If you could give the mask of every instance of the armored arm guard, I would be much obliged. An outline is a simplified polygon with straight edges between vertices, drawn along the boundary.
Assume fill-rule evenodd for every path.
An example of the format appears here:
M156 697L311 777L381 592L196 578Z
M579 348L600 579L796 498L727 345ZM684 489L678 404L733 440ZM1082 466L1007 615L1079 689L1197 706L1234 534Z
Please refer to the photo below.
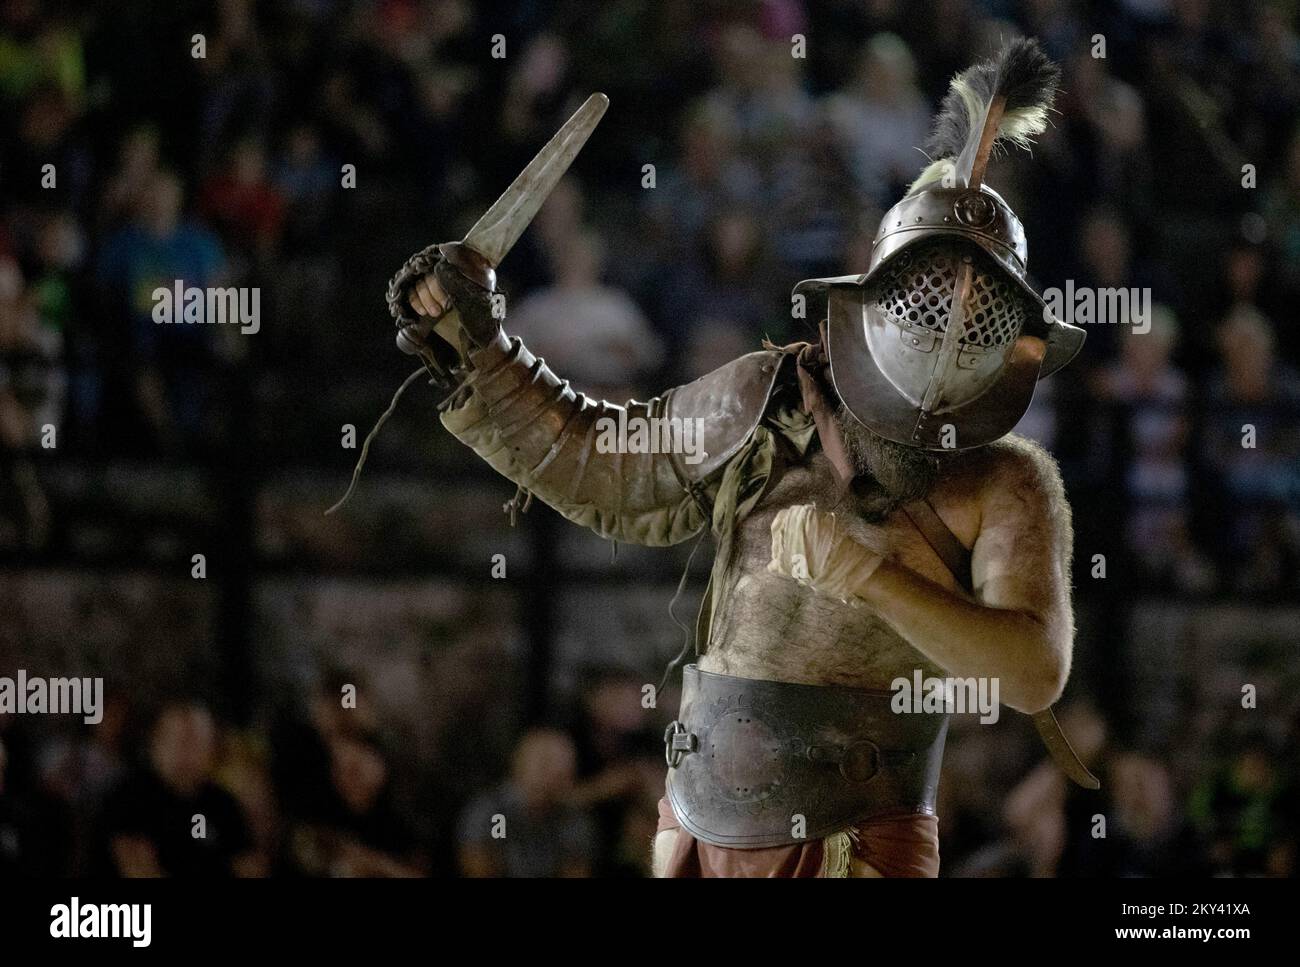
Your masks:
M443 425L503 475L539 498L566 518L613 540L652 546L676 545L699 532L710 520L711 496L726 464L740 450L761 419L775 379L780 353L760 352L747 355L694 382L644 403L631 401L622 406L592 400L573 389L521 343L499 331L492 342L465 355L464 380L441 414ZM625 425L636 418L697 421L699 447L691 458L676 452L624 452L597 444L604 428Z

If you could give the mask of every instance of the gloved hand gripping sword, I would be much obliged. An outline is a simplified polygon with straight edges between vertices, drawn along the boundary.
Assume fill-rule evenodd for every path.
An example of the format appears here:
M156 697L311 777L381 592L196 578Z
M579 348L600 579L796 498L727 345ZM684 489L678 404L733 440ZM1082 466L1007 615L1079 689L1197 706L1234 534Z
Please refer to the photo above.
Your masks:
M399 350L419 357L424 366L407 377L365 440L347 493L325 513L335 512L352 494L374 438L394 409L401 395L420 373L427 372L433 383L447 390L457 385L467 354L492 342L500 330L495 271L573 161L605 113L609 100L603 93L593 93L531 161L460 242L433 244L411 256L389 283L386 303L399 329L396 340ZM414 285L431 272L450 299L447 308L437 316L412 317L409 302Z
M419 356L437 383L451 385L450 373L459 360L448 350L464 351L460 338L461 328L474 346L482 347L492 340L500 324L490 313L496 286L495 271L571 164L606 111L609 101L603 93L593 93L540 151L460 242L434 244L413 255L389 284L387 302L399 329L396 341L402 352ZM450 308L436 317L413 318L408 314L412 285L431 271L451 300Z

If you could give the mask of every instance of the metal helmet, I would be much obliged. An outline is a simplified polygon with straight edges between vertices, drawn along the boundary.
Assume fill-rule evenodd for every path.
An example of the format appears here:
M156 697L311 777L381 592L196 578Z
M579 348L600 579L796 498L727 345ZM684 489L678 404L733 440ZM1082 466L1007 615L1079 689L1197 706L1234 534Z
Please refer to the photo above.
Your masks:
M1056 319L1026 279L1027 246L1022 223L999 194L981 183L989 157L999 139L1022 145L1044 128L1060 72L1032 40L1017 40L995 58L964 71L953 80L929 146L936 159L882 220L874 241L870 265L864 274L801 281L793 291L828 293L827 328L831 378L841 400L856 419L877 434L896 443L932 450L967 449L989 443L1013 429L1029 406L1037 380L1060 369L1078 353L1084 340L1084 330Z

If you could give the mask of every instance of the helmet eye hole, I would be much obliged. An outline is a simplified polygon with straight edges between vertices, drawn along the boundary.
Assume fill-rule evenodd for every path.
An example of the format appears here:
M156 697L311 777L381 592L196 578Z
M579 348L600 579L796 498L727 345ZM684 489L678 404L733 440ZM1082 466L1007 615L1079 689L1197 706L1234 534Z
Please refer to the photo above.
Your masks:
M965 303L965 325L961 341L963 346L985 351L1001 350L1015 340L1028 316L1028 302L1016 284L982 251L972 251L972 246L941 242L909 250L893 260L874 287L874 300L879 314L901 328L910 331L923 330L943 335L949 322L957 267L963 258L973 258L976 273Z

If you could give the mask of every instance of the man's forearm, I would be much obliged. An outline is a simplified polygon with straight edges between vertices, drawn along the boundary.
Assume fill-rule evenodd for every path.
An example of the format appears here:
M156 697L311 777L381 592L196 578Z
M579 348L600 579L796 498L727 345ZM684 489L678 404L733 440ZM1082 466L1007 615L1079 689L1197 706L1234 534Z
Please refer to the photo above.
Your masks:
M1068 649L1061 648L1044 621L1026 612L985 606L939 585L895 562L885 560L855 588L855 593L912 646L955 677L998 678L1001 702L1020 711L1034 713L1050 705L1060 694L1069 673Z
M707 524L706 515L675 472L670 455L662 452L624 452L599 446L605 419L615 426L662 417L662 399L616 406L575 392L519 341L499 335L484 347L470 352L468 374L454 402L442 414L443 425L493 467L569 519L614 540L653 546L671 545L688 539Z

